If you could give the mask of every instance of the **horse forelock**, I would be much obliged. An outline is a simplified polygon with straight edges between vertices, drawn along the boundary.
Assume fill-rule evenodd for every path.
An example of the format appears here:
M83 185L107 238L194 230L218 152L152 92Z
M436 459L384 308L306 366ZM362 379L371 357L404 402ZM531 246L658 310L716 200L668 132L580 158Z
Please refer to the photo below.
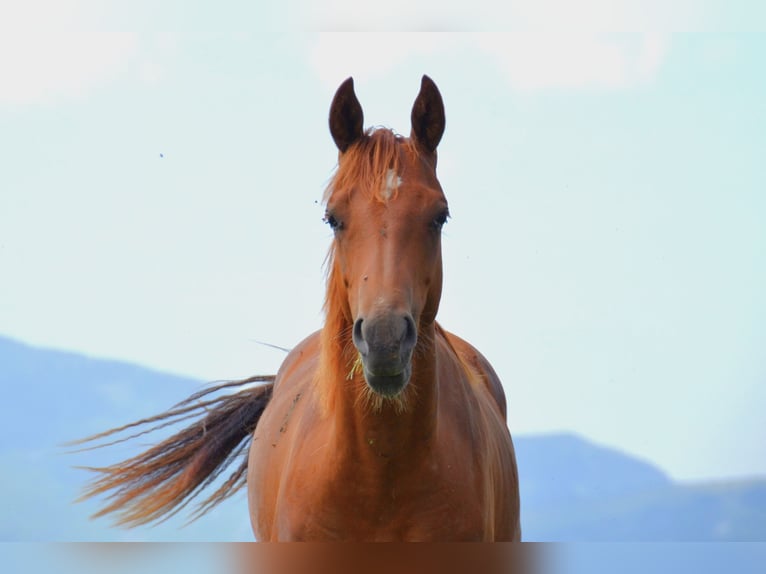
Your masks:
M401 181L400 154L402 147L417 153L410 140L387 128L371 128L342 154L335 172L324 192L323 200L326 204L334 194L349 193L359 191L367 192L371 198L384 202L395 196Z

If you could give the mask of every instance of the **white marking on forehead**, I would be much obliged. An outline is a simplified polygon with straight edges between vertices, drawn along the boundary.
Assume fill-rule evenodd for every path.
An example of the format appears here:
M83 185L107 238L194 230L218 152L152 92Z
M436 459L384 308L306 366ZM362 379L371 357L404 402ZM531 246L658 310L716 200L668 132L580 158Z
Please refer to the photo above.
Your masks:
M398 175L392 168L387 171L386 177L381 194L382 198L387 201L390 199L395 189L399 187L402 183L402 179Z

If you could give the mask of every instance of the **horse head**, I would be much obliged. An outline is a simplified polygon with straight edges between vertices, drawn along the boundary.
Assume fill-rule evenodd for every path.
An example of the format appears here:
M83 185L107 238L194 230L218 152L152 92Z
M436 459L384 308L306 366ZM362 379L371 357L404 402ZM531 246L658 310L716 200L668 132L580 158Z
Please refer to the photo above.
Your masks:
M363 114L350 77L339 87L332 102L329 119L331 133L339 151L338 168L326 194L326 221L334 231L328 305L332 305L330 293L335 293L335 304L344 318L345 328L351 328L351 338L367 384L371 390L383 397L396 397L405 389L410 379L418 342L433 325L440 301L442 282L441 231L448 217L447 202L436 175L437 146L444 132L445 120L442 98L433 80L423 75L420 91L412 108L410 138L404 138L387 129L363 130Z

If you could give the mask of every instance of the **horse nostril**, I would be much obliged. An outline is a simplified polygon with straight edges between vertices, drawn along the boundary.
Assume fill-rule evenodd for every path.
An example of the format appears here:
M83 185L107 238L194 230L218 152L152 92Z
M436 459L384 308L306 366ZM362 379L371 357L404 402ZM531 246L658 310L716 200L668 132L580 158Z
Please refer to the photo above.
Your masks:
M363 320L364 319L360 318L355 321L352 334L352 338L354 343L358 350L361 354L366 355L369 349L366 341L363 334L362 327Z
M408 350L414 348L417 340L417 331L415 323L412 317L406 314L405 318L405 333L402 342L402 347Z

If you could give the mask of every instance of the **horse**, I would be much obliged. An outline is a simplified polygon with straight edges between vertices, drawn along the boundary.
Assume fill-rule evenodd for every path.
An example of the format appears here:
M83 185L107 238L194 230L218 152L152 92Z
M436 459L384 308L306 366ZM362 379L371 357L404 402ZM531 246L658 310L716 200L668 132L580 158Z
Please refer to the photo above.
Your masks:
M195 519L246 485L252 529L258 541L518 541L521 537L518 474L512 439L506 421L506 399L499 377L487 359L468 342L442 328L436 320L443 282L441 235L449 216L448 204L436 174L437 150L445 129L444 104L436 84L425 74L411 112L411 136L404 137L387 128L363 128L363 112L350 77L339 86L330 106L329 129L338 151L338 166L324 194L325 218L333 236L328 256L324 325L291 350L276 374L226 383L200 391L164 413L84 439L88 442L134 428L140 434L196 415L196 421L140 455L107 467L91 468L100 475L86 488L83 499L109 493L108 503L97 515L116 515L118 524L130 526L162 520L182 509L237 460L241 461L227 479L196 508ZM238 387L237 392L214 395Z

